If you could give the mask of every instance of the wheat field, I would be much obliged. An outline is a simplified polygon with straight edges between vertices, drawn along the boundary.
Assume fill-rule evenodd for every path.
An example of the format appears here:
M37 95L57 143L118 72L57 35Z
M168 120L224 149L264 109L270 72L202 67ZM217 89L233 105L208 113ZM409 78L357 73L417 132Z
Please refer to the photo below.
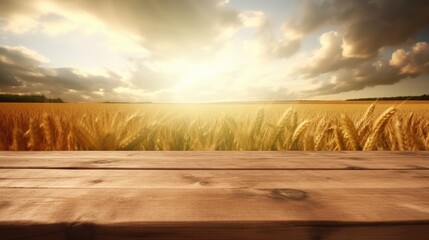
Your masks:
M44 104L30 103L26 104L4 103L0 104L0 150L306 150L310 151L375 150L429 150L429 104L420 102L393 103L389 102L348 102L346 103L255 104L79 104Z

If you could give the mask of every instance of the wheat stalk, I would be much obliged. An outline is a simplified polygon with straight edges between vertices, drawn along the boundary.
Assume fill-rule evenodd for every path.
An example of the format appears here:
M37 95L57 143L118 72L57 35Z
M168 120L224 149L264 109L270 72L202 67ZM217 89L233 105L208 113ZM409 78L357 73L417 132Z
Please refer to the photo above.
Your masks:
M27 146L26 142L24 138L24 134L22 130L15 124L12 134L12 143L10 147L11 150L17 151L22 150L26 150L26 146Z
M316 151L318 151L322 149L322 144L325 136L328 131L329 127L327 126L325 126L320 134L316 139L315 143L315 147L314 147Z
M346 137L352 148L352 150L361 150L359 138L358 133L351 119L344 114L341 115L341 120L343 128L342 128L344 132Z
M46 112L43 114L41 127L42 127L44 134L46 143L45 146L45 150L52 150L54 147L54 136L55 124L53 119L52 119Z
M398 142L399 150L404 151L404 150L408 150L410 149L408 140L406 134L405 134L400 121L396 120L395 123L394 128L395 126L395 134Z
M292 137L289 145L289 149L293 148L291 147L296 144L299 138L304 132L306 130L310 123L308 120L305 120L299 124L296 128L292 135Z
M341 131L336 127L334 128L335 140L336 141L338 150L342 151L346 149L345 144L344 138Z
M389 108L379 116L375 122L370 136L366 142L364 146L364 150L367 151L373 150L375 144L381 132L391 117L397 112L397 108L393 106Z
M369 106L366 111L362 117L358 122L357 125L357 129L361 129L372 117L376 106L377 101L376 101Z

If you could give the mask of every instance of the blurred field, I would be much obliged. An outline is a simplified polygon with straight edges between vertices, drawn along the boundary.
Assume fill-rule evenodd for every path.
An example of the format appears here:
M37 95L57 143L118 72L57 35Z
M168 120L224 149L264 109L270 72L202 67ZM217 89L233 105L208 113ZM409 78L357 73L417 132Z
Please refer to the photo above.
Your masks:
M369 102L309 102L273 103L175 104L111 104L69 103L65 104L13 103L0 103L0 150L324 150L328 151L343 150L429 150L429 104L425 102Z

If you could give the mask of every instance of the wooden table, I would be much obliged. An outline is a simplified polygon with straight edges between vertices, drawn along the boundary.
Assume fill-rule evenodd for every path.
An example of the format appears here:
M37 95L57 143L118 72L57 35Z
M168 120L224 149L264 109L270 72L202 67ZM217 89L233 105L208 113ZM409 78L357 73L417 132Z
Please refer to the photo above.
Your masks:
M0 152L0 239L74 239L78 240L103 239L296 239L354 239L358 240L375 239L405 239L410 240L429 239L429 152Z

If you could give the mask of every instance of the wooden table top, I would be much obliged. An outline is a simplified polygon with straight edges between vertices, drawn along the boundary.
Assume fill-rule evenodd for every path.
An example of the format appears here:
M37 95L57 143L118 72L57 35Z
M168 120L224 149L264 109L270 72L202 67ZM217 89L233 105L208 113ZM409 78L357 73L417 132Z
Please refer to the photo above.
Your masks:
M0 239L176 239L382 239L429 239L429 152L0 152Z

